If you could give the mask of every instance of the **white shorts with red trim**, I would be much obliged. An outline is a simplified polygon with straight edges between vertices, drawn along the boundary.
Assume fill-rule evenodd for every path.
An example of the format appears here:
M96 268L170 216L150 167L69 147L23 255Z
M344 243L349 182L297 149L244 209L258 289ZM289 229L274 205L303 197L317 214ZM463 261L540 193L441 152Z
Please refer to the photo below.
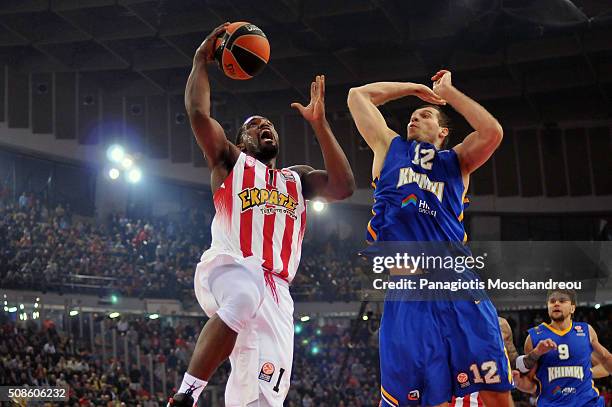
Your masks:
M448 407L482 407L484 406L478 392L474 392L463 397L454 397Z
M293 356L294 327L293 322L293 301L290 295L288 283L280 278L273 277L265 278L260 261L254 257L242 258L225 254L209 257L197 265L194 282L196 296L201 307L210 318L220 308L210 290L209 276L216 267L234 264L245 269L261 287L264 294L261 304L254 318L239 332L234 349L230 356L231 370L225 393L225 406L230 407L282 407L289 389ZM226 284L233 286L240 283L232 279L222 280L224 275L219 275L215 280L215 292L217 284Z

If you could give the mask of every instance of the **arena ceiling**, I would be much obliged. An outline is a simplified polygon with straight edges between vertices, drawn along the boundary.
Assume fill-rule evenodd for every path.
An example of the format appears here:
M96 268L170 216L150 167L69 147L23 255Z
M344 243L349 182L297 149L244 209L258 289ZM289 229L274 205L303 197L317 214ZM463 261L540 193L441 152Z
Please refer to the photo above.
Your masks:
M55 87L59 86L58 72L78 72L81 85L124 98L145 98L161 95L180 104L194 51L208 33L222 22L248 20L263 29L271 43L271 62L261 75L250 81L234 81L224 77L218 69L210 69L215 113L229 132L239 120L253 113L281 116L291 114L289 102L306 100L309 83L315 74L324 73L327 79L327 108L338 118L347 118L346 95L351 86L382 80L426 82L438 68L452 69L455 85L488 107L507 127L536 126L571 120L602 120L607 123L612 115L612 3L608 0L442 0L415 1L399 0L4 0L0 4L0 63L33 78L55 72ZM412 97L384 106L384 113L401 127L406 117L406 108L420 103ZM367 185L369 156L354 150L352 162L364 167L360 184ZM507 155L530 161L518 145L518 153L508 151ZM55 132L63 125L55 107ZM201 158L192 158L197 167L204 165ZM298 161L303 157L296 153L289 161ZM485 193L499 189L490 183ZM612 187L606 182L604 193L612 192ZM91 104L85 95L83 105ZM162 147L159 158L167 154ZM518 181L511 177L509 185Z
M272 59L267 70L257 79L246 82L228 80L213 69L215 97L224 102L283 111L291 100L305 98L307 86L315 73L325 73L328 80L328 102L332 109L344 109L347 88L352 85L380 80L411 80L423 82L439 67L451 67L460 86L479 100L526 102L525 114L542 117L541 101L548 95L572 94L578 96L588 92L600 115L609 113L612 88L612 5L606 0L579 0L572 2L561 0L433 0L420 2L399 0L158 0L4 0L0 8L0 59L32 72L79 71L85 73L106 89L125 90L138 94L182 93L194 50L210 30L224 21L249 20L262 28L272 43Z

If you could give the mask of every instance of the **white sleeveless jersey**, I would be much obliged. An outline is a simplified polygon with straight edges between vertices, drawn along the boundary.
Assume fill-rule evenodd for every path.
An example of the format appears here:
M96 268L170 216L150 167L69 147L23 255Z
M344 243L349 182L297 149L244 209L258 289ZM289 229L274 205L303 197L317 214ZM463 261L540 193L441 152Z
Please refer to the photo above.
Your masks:
M277 275L290 283L298 269L301 253L301 246L306 224L306 205L303 197L301 182L297 172L287 169L272 169L254 158L241 153L231 172L213 196L216 212L212 224L212 247L202 255L202 262L220 254L228 254L233 256L246 258L252 256L261 261L262 268Z

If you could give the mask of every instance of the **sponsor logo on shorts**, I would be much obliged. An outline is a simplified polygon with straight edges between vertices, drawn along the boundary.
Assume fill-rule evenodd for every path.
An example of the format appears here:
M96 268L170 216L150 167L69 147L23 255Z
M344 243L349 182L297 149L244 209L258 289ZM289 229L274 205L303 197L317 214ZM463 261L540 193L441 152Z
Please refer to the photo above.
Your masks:
M269 382L270 382L274 373L275 369L274 365L269 362L267 362L262 365L259 375L259 380L263 380Z
M415 400L419 400L420 398L420 394L419 390L413 390L409 392L408 396L408 400L412 400L411 401Z
M463 372L462 372L457 375L457 380L460 385L461 388L465 388L469 386L470 386L469 378L467 374Z

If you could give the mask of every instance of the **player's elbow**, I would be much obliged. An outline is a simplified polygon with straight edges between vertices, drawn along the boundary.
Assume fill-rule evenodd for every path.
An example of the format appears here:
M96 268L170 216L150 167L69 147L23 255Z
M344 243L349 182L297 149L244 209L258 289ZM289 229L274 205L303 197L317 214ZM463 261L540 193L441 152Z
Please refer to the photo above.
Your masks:
M356 189L356 186L354 178L351 173L351 176L347 176L345 180L337 185L331 189L331 193L328 193L328 200L338 201L346 199L352 196Z
M492 125L478 132L485 136L487 140L489 145L496 149L501 143L503 139L503 129L501 125L496 121Z
M350 89L348 93L347 99L347 103L350 109L356 106L361 102L362 104L366 100L371 102L371 96L364 86L356 87Z
M187 102L185 106L187 114L191 120L197 119L201 120L210 118L210 114L204 107L197 103Z
M341 200L346 199L352 196L354 193L356 189L356 184L353 176L351 175L347 181L346 181L344 186L341 191L340 198Z
M359 88L351 88L348 93L347 100L347 104L350 110L352 109L356 102L356 101L360 96L359 92Z

